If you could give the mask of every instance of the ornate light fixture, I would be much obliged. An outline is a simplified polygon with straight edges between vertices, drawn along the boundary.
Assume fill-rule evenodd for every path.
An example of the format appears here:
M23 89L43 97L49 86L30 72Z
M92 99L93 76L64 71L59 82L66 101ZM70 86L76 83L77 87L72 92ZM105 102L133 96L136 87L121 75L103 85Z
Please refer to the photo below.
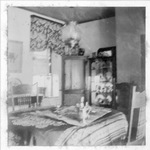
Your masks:
M71 21L68 25L64 26L64 28L62 30L62 39L65 43L67 45L71 48L72 48L77 44L78 44L81 38L81 34L78 26L76 22L75 21Z

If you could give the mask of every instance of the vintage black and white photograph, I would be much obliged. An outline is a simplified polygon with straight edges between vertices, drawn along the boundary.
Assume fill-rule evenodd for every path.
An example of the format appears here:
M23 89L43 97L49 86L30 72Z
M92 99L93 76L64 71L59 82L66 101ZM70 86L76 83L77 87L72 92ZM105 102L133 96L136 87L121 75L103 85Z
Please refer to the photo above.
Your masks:
M20 5L15 6L11 5L7 7L7 86L5 104L7 120L6 130L7 140L7 146L11 147L16 146L92 146L147 146L146 117L146 69L146 6L126 6L122 7L116 6L101 6L101 4L92 6L73 5L67 6L49 6L34 6L30 5L26 6Z

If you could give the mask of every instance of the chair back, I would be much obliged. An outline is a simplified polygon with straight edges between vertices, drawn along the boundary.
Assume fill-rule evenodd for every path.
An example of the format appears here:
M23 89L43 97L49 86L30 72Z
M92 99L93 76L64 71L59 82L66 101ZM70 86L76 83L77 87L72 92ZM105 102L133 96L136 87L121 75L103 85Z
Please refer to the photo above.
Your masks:
M18 95L21 94L31 94L31 89L32 89L31 85L25 84L19 84L21 85L13 86L12 89L12 94Z
M144 138L145 136L145 130L146 114L146 100L145 91L141 92L136 91L136 86L133 86L132 95L131 105L130 116L129 126L128 137L128 141L127 141L130 146L130 144L133 145L138 145L140 140ZM132 144L133 143L135 144Z
M129 115L130 103L132 95L132 89L133 85L131 83L123 82L121 83L117 83L116 86L116 97L117 95L116 99L117 105L117 110L118 110L122 112L126 115L128 122L129 120Z

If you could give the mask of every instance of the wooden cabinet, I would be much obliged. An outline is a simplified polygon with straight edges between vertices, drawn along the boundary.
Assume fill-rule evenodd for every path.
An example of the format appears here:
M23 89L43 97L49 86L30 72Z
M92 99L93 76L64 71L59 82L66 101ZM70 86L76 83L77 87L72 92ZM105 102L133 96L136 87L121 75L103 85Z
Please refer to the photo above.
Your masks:
M89 59L90 78L90 93L89 100L90 104L95 104L106 107L113 107L115 100L115 91L116 73L116 48L114 47L111 47L107 48L102 48L97 51L97 55L94 57Z
M86 57L82 56L62 56L62 104L65 105L76 105L76 103L79 103L82 96L85 96L85 67Z

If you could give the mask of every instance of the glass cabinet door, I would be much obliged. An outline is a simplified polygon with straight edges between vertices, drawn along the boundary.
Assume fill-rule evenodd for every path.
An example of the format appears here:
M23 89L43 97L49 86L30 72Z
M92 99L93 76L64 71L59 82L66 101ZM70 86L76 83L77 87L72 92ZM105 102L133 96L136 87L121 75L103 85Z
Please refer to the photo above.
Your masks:
M112 67L112 62L110 60L104 61L101 59L96 59L96 61L92 62L91 79L92 77L91 83L92 103L98 103L98 101L100 105L110 105L112 101L113 84Z
M99 52L97 57L93 58L90 58L90 67L91 85L91 91L90 102L91 104L95 104L100 106L111 107L115 97L114 98L115 88L116 72L115 67L115 56L112 54L114 54L111 49L105 49L106 51L103 50Z
M63 57L63 68L62 85L63 85L62 96L63 104L66 105L75 105L80 102L81 97L85 95L85 57L81 56L67 56Z
M65 90L72 90L83 89L84 87L84 62L83 60L78 60L72 59L74 60L65 60Z

